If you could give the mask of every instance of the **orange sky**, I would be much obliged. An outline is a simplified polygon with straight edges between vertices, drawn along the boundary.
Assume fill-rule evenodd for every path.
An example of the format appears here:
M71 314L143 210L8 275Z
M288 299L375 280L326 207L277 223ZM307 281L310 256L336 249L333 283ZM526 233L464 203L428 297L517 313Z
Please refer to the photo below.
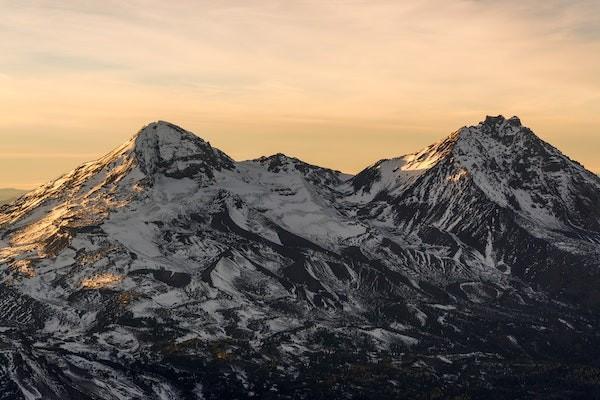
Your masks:
M46 181L119 145L145 124L158 119L169 120L197 133L238 160L282 152L322 165L352 173L380 158L400 155L418 149L464 125L477 123L487 114L517 115L536 133L594 171L600 172L600 2L593 0L501 1L482 0L448 1L325 0L315 1L62 1L0 0L0 187L28 188Z

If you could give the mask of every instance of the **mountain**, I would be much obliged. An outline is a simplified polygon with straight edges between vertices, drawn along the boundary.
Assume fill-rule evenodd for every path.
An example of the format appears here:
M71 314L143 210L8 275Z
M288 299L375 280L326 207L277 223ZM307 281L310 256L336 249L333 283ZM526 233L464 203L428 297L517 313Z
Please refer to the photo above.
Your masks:
M549 291L552 295L569 297L576 302L597 306L599 281L597 271L600 264L600 179L522 126L518 118L488 117L481 125L461 129L446 139L418 153L392 160L384 160L363 171L352 180L355 196L369 201L361 210L371 218L390 214L393 226L424 238L433 244L443 244L448 233L454 235L456 244L464 243L484 255L488 264L526 280L537 288ZM430 237L431 227L444 234Z
M0 190L0 205L13 200L15 199L26 192L27 191L17 189L7 188L3 188L1 189Z
M376 163L353 177L281 154L238 162L188 131L166 122L152 123L105 157L84 165L0 208L0 399L225 398L349 398L367 395L376 398L518 398L529 398L544 392L557 398L600 395L599 368L600 179L537 137L516 118L497 116L458 131L420 152Z

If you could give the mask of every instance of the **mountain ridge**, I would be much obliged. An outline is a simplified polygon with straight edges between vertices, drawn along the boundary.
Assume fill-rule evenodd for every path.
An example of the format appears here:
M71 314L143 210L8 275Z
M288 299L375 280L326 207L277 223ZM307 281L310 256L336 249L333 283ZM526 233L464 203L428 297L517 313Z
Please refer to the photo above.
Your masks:
M367 390L380 398L396 398L400 392L418 395L424 383L449 395L458 388L481 391L512 390L504 381L537 369L539 363L594 366L598 356L600 264L599 233L600 180L523 127L518 119L498 116L459 130L417 153L378 162L352 177L281 154L238 162L191 133L164 120L147 125L123 145L0 208L0 316L0 343L10 350L0 354L0 389L14 391L15 385L48 398L75 398L89 392L91 398L163 398L216 398L264 396L303 398L325 397L353 397ZM314 382L340 379L351 384L323 388ZM348 365L367 371L364 379L349 373L341 378ZM100 370L103 378L87 379ZM23 336L38 344L29 347Z

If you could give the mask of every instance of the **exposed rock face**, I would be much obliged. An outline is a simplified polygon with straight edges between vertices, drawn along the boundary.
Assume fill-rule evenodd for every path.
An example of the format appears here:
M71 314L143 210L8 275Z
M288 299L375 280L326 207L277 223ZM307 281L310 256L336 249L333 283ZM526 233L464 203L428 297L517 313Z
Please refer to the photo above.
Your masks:
M150 124L141 130L134 139L135 155L141 170L147 175L151 177L159 172L168 177L180 178L197 176L202 177L206 176L210 178L214 177L214 172L223 169L233 169L234 161L222 152L211 147L209 143L175 125L162 121Z
M544 389L562 398L599 392L592 378L597 375L600 290L600 179L534 135L519 119L497 116L458 131L419 152L374 164L353 177L280 154L239 163L191 133L167 122L152 123L119 148L95 162L88 163L0 208L0 398L341 398L367 393L379 398L452 396L467 393L473 397L525 398Z

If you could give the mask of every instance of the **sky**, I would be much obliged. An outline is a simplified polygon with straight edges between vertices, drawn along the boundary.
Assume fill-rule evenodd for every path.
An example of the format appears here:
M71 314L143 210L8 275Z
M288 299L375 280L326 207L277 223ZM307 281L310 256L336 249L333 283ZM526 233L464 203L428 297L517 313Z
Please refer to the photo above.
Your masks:
M316 164L353 173L377 160L409 153L432 143L464 125L473 125L488 115L519 116L525 125L594 172L600 171L600 0L458 0L422 1L377 0L187 1L0 0L0 187L32 188L117 147L150 121L167 120L192 131L238 160L282 152Z

